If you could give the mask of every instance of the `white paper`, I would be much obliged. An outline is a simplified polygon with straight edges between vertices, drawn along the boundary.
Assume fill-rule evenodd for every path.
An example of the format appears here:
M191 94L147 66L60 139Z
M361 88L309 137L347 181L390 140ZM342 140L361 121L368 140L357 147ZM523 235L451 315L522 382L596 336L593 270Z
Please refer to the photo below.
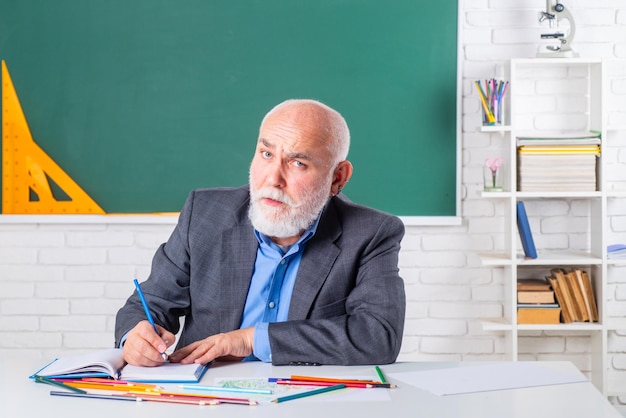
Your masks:
M527 362L506 362L493 364L475 365L401 373L395 373L389 376L405 383L441 396L491 391L573 383L586 382L585 376L556 371L535 363Z

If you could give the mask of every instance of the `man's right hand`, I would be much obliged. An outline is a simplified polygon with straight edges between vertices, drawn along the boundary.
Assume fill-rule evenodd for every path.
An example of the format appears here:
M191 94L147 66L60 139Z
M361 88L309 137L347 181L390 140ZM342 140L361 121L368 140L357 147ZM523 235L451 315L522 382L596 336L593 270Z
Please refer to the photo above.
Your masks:
M152 325L145 320L138 323L128 334L123 346L123 356L125 361L131 365L142 366L157 366L162 364L165 360L162 355L175 341L175 335L158 325L156 326L159 332L158 336Z

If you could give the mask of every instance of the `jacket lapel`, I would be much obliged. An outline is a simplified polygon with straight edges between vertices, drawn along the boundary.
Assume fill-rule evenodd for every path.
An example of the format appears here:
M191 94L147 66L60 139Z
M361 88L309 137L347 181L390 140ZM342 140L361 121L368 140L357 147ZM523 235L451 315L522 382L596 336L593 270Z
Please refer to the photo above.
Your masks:
M297 275L290 304L288 319L293 320L306 319L316 297L327 278L341 250L335 243L342 233L335 207L331 200L321 217L315 236L307 243Z
M258 243L252 227L249 223L244 222L229 230L224 232L221 242L224 268L222 269L221 294L222 300L220 312L220 322L222 330L228 330L237 329L240 325L254 267Z

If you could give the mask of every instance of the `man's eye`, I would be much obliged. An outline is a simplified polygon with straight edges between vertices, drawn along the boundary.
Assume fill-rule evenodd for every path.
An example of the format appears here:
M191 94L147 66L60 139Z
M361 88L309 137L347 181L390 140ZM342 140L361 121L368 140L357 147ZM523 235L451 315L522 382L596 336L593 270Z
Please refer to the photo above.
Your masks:
M262 151L262 156L267 159L270 158L271 158L272 154L270 152L266 151Z
M306 166L303 162L296 160L294 160L294 165L297 167L301 167L299 168L306 167Z

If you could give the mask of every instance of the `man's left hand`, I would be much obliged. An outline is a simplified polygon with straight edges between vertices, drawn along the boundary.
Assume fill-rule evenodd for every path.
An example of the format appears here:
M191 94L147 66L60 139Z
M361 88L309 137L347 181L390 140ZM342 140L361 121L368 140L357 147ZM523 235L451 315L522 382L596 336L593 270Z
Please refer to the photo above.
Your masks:
M197 341L177 350L168 357L171 362L179 362L183 364L197 363L202 364L208 363L216 359L227 357L243 358L253 353L254 328L250 327L219 334L213 335L203 340Z

